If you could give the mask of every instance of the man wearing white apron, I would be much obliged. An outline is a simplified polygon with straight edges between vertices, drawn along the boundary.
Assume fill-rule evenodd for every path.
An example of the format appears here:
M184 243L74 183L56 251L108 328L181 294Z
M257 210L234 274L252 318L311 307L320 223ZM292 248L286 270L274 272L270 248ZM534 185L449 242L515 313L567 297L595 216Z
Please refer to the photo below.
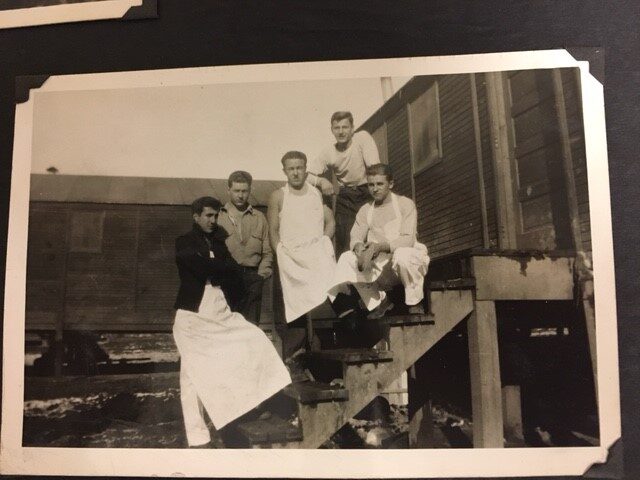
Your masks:
M335 296L327 294L336 268L335 256L331 238L334 232L334 220L331 210L323 203L320 191L306 183L306 154L296 151L286 152L282 159L283 170L287 178L287 184L272 193L269 203L268 215L270 240L276 255L285 309L285 319L288 325L297 320L302 320L307 313L324 302L328 297L330 301L335 301ZM283 339L285 346L285 358L304 346L304 337L291 340ZM333 305L339 316L352 311Z
M193 230L176 240L176 258L180 279L180 287L175 305L177 310L173 330L174 337L181 359L180 394L188 446L200 446L208 444L211 439L202 411L203 406L215 428L220 429L232 421L253 409L290 383L290 376L272 343L258 327L244 319L242 315L231 310L229 305L240 305L244 293L241 270L230 254L225 244L225 236L216 224L221 205L217 199L203 196L192 203L192 212L194 221Z
M340 257L333 282L334 287L350 284L354 286L370 314L368 318L379 318L393 307L386 294L394 285L403 284L405 293L405 302L411 314L423 314L424 310L422 305L424 280L429 264L429 258L426 246L416 241L417 221L417 213L415 205L409 198L392 193L393 179L389 165L377 164L367 168L367 182L373 201L365 205L358 211L354 225L351 230L350 243L351 251L343 253Z

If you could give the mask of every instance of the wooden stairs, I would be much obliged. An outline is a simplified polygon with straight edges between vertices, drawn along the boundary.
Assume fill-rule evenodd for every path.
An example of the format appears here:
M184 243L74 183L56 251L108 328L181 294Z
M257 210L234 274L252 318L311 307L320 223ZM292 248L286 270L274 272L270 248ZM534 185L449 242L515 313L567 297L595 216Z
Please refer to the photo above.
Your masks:
M343 385L331 385L325 381L299 383L290 385L284 392L297 403L297 421L292 422L274 417L267 420L255 420L239 425L238 431L253 448L318 448L385 389L459 323L473 311L474 303L472 290L463 288L430 291L430 311L427 315L411 316L389 316L380 320L386 327L386 337L388 348L384 350L368 349L339 349L309 352L312 373L329 370L337 373Z

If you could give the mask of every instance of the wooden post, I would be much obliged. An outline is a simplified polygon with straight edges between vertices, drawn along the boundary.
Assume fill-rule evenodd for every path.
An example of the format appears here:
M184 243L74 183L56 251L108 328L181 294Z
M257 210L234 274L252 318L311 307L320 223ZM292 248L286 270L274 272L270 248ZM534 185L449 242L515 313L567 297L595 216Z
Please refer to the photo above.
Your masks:
M409 422L408 440L410 448L433 448L435 445L433 419L431 408L431 395L428 388L424 382L419 380L420 374L424 374L422 366L422 358L412 365L408 371L408 390L409 402L408 406Z
M575 181L571 148L562 79L560 70L554 69L552 73L555 102L555 106L558 119L559 133L562 156L562 161L566 190L569 215L573 245L577 252L583 252L583 246L580 223L579 211Z
M502 388L503 413L504 431L504 435L507 440L519 444L524 442L521 401L521 395L520 386L516 385L507 385Z
M596 339L595 309L594 306L594 293L593 280L587 280L582 283L582 301L585 319L589 345L592 368L593 373L596 401L598 401L597 364Z
M486 192L484 178L483 153L482 152L480 125L479 117L477 93L476 78L474 73L470 73L470 81L474 127L474 135L477 165L478 169L478 179L480 198L480 205L482 222L483 248L490 248L490 242L488 228L488 220L486 198Z
M503 448L503 427L501 382L498 351L497 320L496 316L495 305L493 301L474 301L475 307L468 321L468 337L471 386L473 433L473 443L475 448Z
M485 73L487 93L487 103L491 133L493 156L493 167L495 181L499 243L500 249L512 249L517 248L516 241L516 232L517 218L515 209L512 177L510 134L505 101L505 94L502 73L498 72Z
M431 409L431 401L427 399L427 402L419 409L415 412L409 423L408 439L410 448L434 448L435 444L434 439L434 434L433 417Z
M556 110L558 117L560 139L563 161L563 167L567 196L572 238L577 255L576 260L577 281L580 285L582 293L582 298L577 300L582 301L588 338L594 381L596 401L598 397L597 378L597 362L594 301L593 280L591 279L590 264L587 260L582 238L574 170L564 93L560 69L554 69L552 73ZM577 81L580 88L579 77Z

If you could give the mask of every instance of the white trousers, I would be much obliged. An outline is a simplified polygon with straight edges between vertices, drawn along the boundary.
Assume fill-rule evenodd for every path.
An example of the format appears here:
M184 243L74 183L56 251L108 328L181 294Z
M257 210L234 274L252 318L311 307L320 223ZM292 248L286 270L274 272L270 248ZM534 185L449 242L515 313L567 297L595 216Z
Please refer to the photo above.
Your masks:
M399 247L392 254L382 253L377 256L371 269L361 273L357 267L357 256L351 251L345 252L340 256L334 280L334 290L344 283L353 284L360 296L366 308L370 311L380 305L385 298L387 291L400 284L404 285L405 295L405 303L410 306L415 305L422 301L424 296L424 281L430 260L426 248L419 244L415 247Z
M189 446L196 446L208 443L211 439L209 430L205 422L204 415L204 408L198 397L196 388L191 380L185 367L181 364L180 375L180 396L187 441Z

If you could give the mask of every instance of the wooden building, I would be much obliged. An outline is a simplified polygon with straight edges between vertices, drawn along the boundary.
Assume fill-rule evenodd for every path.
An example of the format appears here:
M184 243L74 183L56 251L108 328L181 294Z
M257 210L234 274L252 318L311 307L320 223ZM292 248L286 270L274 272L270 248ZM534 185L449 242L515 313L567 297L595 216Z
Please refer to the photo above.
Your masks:
M32 174L31 181L27 278L26 325L28 330L67 329L105 331L170 331L173 320L173 305L179 284L175 260L174 239L189 230L192 224L190 205L195 198L207 195L216 197L225 202L227 198L227 180L55 175ZM253 183L251 202L264 211L270 193L283 183L257 180ZM263 320L268 323L271 314L270 295L265 295Z
M414 77L362 126L374 136L384 161L389 163L395 175L395 191L415 199L419 213L419 238L428 245L433 260L471 248L534 250L591 250L586 167L578 71L572 69ZM564 169L571 163L570 174ZM572 230L572 220L579 228Z
M396 192L414 199L418 210L418 238L428 246L432 261L429 274L431 285L455 285L473 290L474 308L465 325L468 345L475 446L501 446L508 430L522 436L520 391L509 365L500 365L500 360L510 359L506 338L518 337L519 353L527 349L540 329L550 328L552 334L566 335L587 360L586 396L595 400L596 361L589 206L579 75L577 68L504 72L414 77L361 126L375 138L383 160L393 168ZM410 406L411 415L419 421L419 405ZM414 386L420 387L420 369L414 370ZM425 368L423 379L434 375Z
M428 246L432 261L427 278L429 314L415 318L401 316L384 318L388 350L347 351L329 350L309 352L319 368L313 374L325 383L288 392L298 401L300 431L272 437L253 425L246 430L253 443L296 448L317 448L409 368L410 446L429 447L430 415L428 384L434 373L426 357L452 338L465 337L464 351L455 351L457 365L466 365L473 426L474 447L503 447L505 436L522 440L521 406L528 398L520 389L524 376L515 372L509 345L526 350L540 329L552 330L558 338L566 336L585 358L588 369L585 398L595 399L596 362L592 279L590 267L591 235L579 77L575 69L508 72L413 77L361 126L375 138L382 160L393 168L396 192L413 198L417 205L419 239ZM173 240L191 225L188 204L200 195L227 196L225 180L166 179L32 175L27 284L27 329L56 331L60 339L65 329L141 331L169 331L178 279L173 257ZM276 281L272 292L263 295L263 322L269 322L280 314ZM252 203L262 206L281 182L254 182ZM319 318L309 321L307 333L335 327L335 319ZM344 389L328 385L327 363L343 377ZM550 358L552 370L561 364Z

